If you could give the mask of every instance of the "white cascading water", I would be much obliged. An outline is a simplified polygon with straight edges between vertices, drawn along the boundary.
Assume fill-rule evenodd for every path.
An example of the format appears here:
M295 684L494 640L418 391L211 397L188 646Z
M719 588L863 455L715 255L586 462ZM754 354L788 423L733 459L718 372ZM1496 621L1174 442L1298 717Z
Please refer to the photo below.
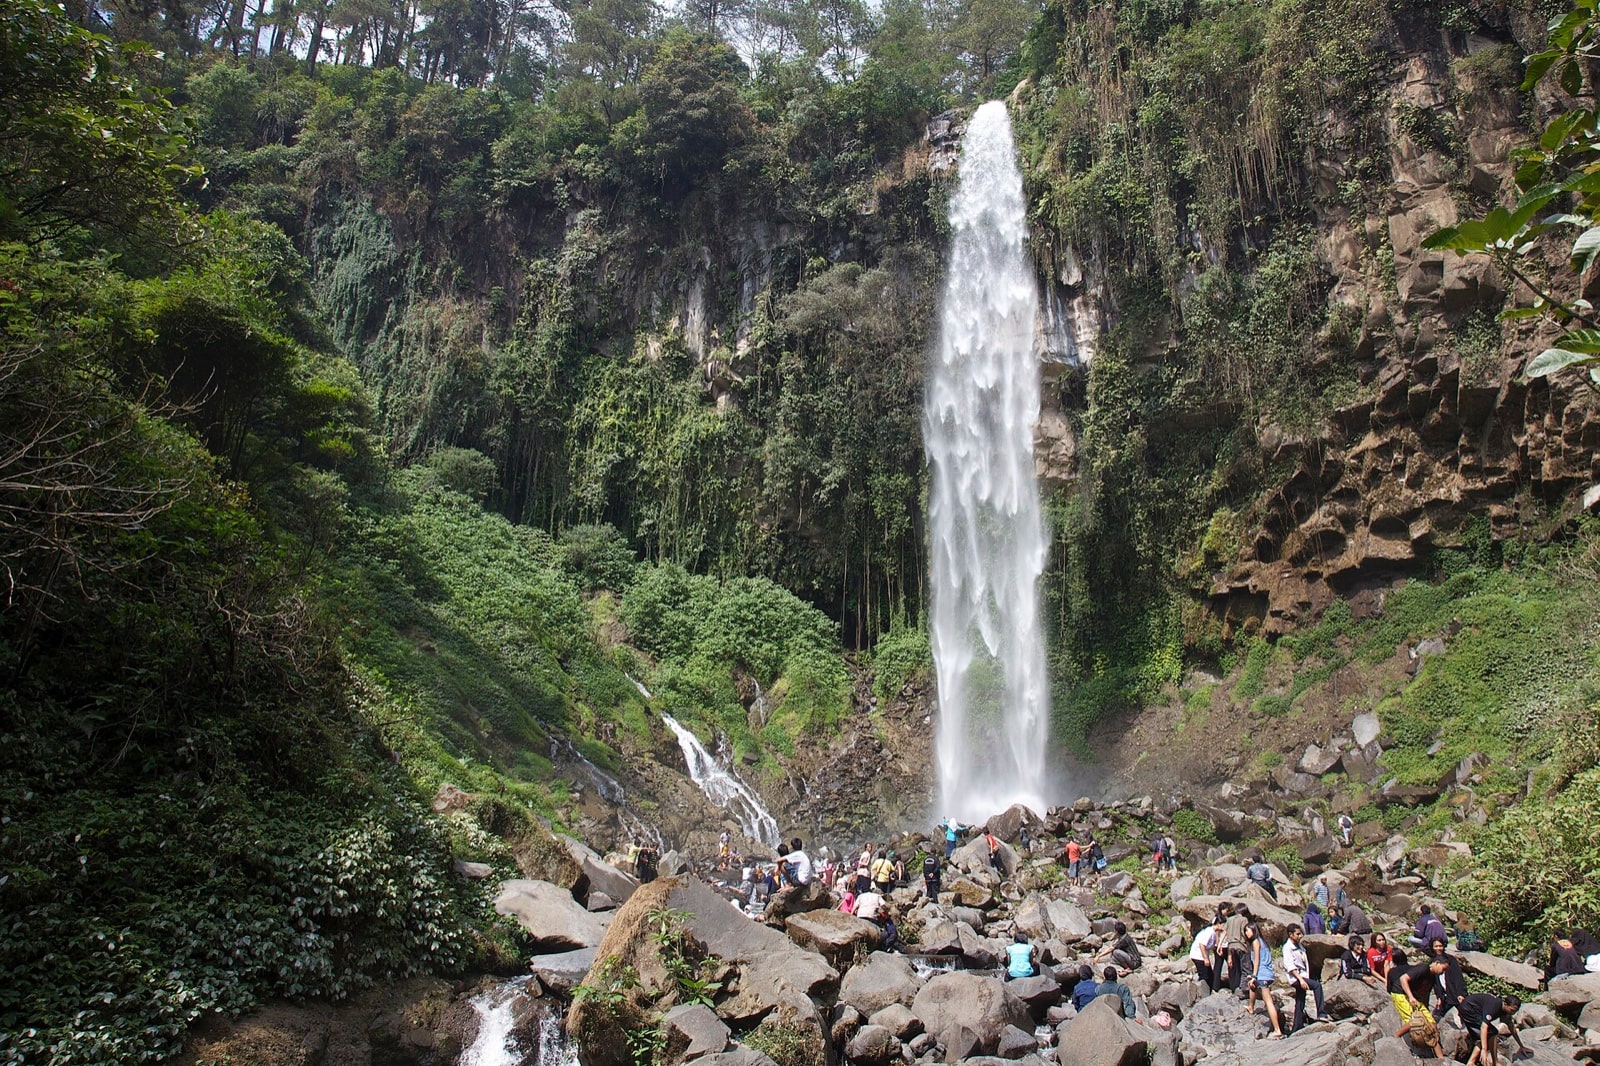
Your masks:
M478 1026L473 1042L464 1049L459 1060L459 1066L579 1066L577 1052L563 1031L559 1013L547 1009L540 1019L535 1047L525 1048L517 1033L518 1009L527 999L526 986L528 979L525 975L475 995L469 1001L477 1016Z
M924 387L924 442L930 465L931 636L938 695L936 746L941 807L938 813L977 822L1015 803L1043 812L1049 693L1043 638L1038 623L1038 584L1048 553L1034 466L1033 433L1039 414L1040 372L1033 341L1038 295L1026 248L1026 206L1007 110L994 100L975 111L963 139L957 188L948 208L952 237L938 345Z
M662 713L662 719L677 737L692 779L713 803L733 814L745 836L769 847L776 847L780 840L777 822L750 788L717 762L694 735L669 715Z

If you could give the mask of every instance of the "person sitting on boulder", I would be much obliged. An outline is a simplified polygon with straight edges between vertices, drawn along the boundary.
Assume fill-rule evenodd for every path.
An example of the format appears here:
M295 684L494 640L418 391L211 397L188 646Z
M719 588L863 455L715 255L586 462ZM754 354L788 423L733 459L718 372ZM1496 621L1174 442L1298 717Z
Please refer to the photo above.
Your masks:
M882 921L880 926L882 934L881 951L896 953L902 952L902 945L898 932L898 924L895 911L892 905L886 905L882 911Z
M1095 979L1092 967L1087 964L1080 964L1077 971L1079 980L1072 990L1071 997L1074 1008L1081 1011L1098 996L1098 983Z
M1142 960L1138 947L1122 921L1117 920L1114 925L1115 939L1098 953L1094 958L1096 962L1108 959L1126 972L1140 968Z
M1316 901L1312 900L1307 905L1302 918L1302 927L1307 935L1323 935L1327 929L1322 912Z
M876 892L871 890L867 892L858 894L855 900L854 916L877 923L879 912L884 905L883 896Z
M1373 933L1371 943L1366 952L1367 963L1373 975L1386 982L1394 959L1394 954L1383 932Z
M1418 948L1427 949L1433 938L1446 939L1446 932L1442 923L1433 913L1430 905L1423 904L1412 935L1408 938L1411 945Z
M1119 981L1117 969L1113 966L1107 966L1103 973L1104 979L1096 988L1096 998L1108 995L1117 997L1117 1008L1120 1015L1128 1020L1136 1017L1136 1007L1130 988Z
M1363 938L1356 936L1350 936L1347 942L1347 948L1342 954L1340 960L1340 979L1360 981L1374 988L1382 988L1382 980L1373 972Z
M1550 949L1550 960L1544 972L1544 977L1546 984L1553 978L1560 976L1585 974L1586 970L1586 961L1576 948L1573 940L1570 935L1556 938L1552 943Z
M1307 953L1302 944L1304 932L1299 925L1289 925L1288 938L1283 948L1283 961L1295 1008L1290 1030L1294 1032L1304 1027L1307 1019L1305 1005L1308 992L1314 997L1315 1014L1312 1021L1326 1020L1323 987L1320 979L1312 975Z
M1015 933L1013 943L1007 947L1007 961L1006 976L1007 980L1034 976L1037 972L1036 957L1036 950L1025 934L1019 931Z
M1255 860L1247 869L1247 881L1259 887L1276 903L1278 899L1271 868L1258 853Z
M792 879L795 884L803 886L809 885L813 879L813 865L811 860L803 849L802 838L796 837L791 840L787 863L790 868Z
M1454 933L1457 950L1464 952L1469 951L1485 951L1485 944L1482 937L1478 934L1474 926L1470 921L1464 919L1455 924Z

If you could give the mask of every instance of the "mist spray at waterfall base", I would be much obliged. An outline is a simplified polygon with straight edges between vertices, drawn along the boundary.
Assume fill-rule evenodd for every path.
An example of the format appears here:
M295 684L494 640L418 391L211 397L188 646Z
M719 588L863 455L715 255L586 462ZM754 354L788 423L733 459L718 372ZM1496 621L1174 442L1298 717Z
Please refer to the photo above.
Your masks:
M1038 583L1048 554L1033 456L1033 432L1039 413L1040 372L1033 341L1039 295L1026 250L1026 204L1005 104L995 100L975 111L963 140L957 188L949 206L952 239L938 341L925 382L923 439L930 463L931 637L938 697L936 748L941 814L977 821L1018 802L1042 813L1046 805L1049 688L1038 616Z

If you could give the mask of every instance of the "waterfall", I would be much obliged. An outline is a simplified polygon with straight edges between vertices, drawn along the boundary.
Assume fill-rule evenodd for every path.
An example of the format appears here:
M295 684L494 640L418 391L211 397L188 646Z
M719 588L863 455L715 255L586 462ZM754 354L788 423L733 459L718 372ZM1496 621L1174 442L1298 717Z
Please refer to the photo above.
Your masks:
M691 778L713 803L733 814L745 836L769 847L776 847L780 840L777 822L766 809L752 789L719 764L694 735L669 715L662 713L662 719L677 737L686 761Z
M579 1066L577 1052L562 1030L560 1013L527 998L525 987L529 978L524 975L473 996L469 1001L477 1016L478 1026L473 1042L464 1049L458 1061L460 1066ZM525 1048L517 1030L530 1009L541 1012L535 1046Z
M994 100L976 110L964 135L957 188L949 204L952 239L938 344L924 386L924 441L930 464L931 639L938 695L936 746L942 814L978 821L1017 802L1043 812L1049 696L1042 635L1038 623L1038 581L1048 554L1033 458L1033 432L1039 413L1040 373L1033 342L1038 301L1035 278L1026 253L1026 207L1006 106Z

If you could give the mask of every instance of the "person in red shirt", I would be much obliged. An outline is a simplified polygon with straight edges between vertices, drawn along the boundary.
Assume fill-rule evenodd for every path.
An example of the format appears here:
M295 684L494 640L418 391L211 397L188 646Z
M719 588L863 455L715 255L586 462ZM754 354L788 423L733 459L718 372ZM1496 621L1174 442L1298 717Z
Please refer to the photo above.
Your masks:
M1069 838L1065 846L1065 854L1068 872L1068 877L1072 885L1078 886L1080 882L1082 847L1076 839Z
M1393 954L1384 934L1380 932L1374 932L1371 946L1367 948L1366 953L1368 965L1372 973L1379 978L1387 980L1389 969L1393 962Z

